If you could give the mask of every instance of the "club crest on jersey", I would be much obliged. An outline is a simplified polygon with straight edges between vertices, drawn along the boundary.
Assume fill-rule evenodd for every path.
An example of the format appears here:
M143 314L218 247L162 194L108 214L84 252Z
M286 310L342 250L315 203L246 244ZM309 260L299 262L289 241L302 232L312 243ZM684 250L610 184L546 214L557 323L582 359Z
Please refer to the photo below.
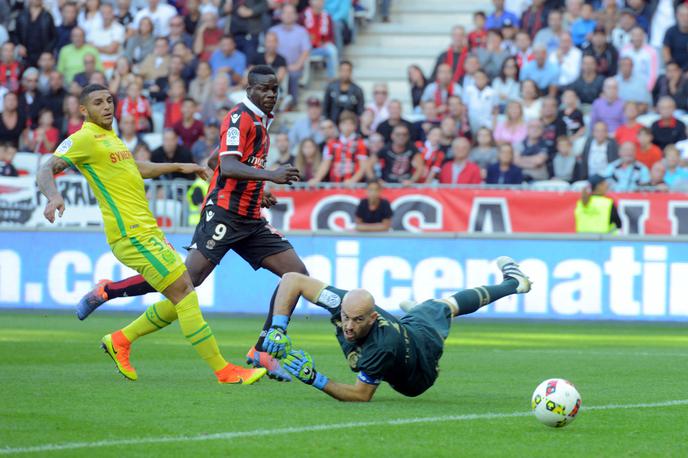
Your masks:
M61 154L63 154L67 152L72 147L73 143L71 139L67 138L60 144L56 150L56 153Z
M236 113L231 115L231 120L232 124L236 124L240 117L240 115Z
M215 247L216 243L215 240L209 239L206 244L206 249L211 250Z
M206 222L209 222L214 216L214 212L209 210L209 211L206 212Z
M238 146L240 142L240 133L238 128L234 127L231 128L227 130L227 140L226 142L227 146Z

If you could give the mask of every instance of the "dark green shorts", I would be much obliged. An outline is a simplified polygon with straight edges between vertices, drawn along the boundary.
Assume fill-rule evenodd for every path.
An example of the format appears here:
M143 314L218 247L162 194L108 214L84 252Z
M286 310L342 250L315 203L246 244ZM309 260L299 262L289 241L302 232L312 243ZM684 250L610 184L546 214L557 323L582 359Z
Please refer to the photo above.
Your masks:
M401 318L401 322L408 326L414 327L419 326L425 329L429 327L435 330L443 342L448 336L452 320L452 313L450 308L445 302L434 300L428 300L415 306L408 314Z

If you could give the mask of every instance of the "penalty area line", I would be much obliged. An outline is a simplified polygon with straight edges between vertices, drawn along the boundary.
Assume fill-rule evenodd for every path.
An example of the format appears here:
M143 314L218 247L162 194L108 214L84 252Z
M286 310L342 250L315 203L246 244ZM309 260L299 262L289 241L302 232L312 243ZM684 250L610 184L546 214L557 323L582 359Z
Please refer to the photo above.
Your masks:
M198 442L216 440L229 440L246 437L262 437L266 436L290 434L376 426L394 426L411 424L487 420L531 416L531 412L520 411L507 413L483 413L427 417L406 418L378 421L370 421L339 423L270 429L214 433L214 434L167 436L105 440L89 442L76 442L57 444L48 444L25 447L13 447L0 448L0 455L46 452L131 445L138 445L183 442ZM645 409L688 405L688 399L684 399L653 403L623 404L613 404L585 407L581 411L598 411L624 409Z

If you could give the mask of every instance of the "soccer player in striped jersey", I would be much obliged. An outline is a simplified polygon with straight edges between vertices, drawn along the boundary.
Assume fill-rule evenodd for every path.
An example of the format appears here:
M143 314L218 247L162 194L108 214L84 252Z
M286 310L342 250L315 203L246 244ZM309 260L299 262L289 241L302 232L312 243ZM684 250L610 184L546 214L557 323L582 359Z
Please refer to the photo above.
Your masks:
M299 179L299 170L291 166L282 166L274 170L266 170L265 165L269 147L268 129L273 119L272 111L277 101L278 83L274 70L268 66L258 65L249 70L247 96L230 111L222 122L220 147L218 153L212 157L210 162L217 162L211 182L186 260L186 266L195 287L200 285L214 269L229 250L234 250L256 270L264 267L280 277L287 272L307 273L306 268L288 240L261 216L260 207L269 207L276 202L273 196L264 191L264 182L269 181L279 184L289 184ZM140 295L155 291L153 286L141 275L116 282L102 281L79 302L77 309L78 318L84 319L101 304L116 297ZM248 351L247 360L253 366L266 368L270 377L279 380L291 381L291 377L281 366L279 361L261 350L264 338L272 323L272 305L256 345Z
M190 277L180 257L167 242L149 208L145 193L143 178L151 178L170 173L195 173L202 177L206 177L204 168L195 164L157 164L135 161L131 153L111 128L115 109L112 95L104 86L93 84L83 89L80 98L80 110L86 119L81 129L64 140L54 154L40 169L37 175L38 188L48 199L43 215L53 224L56 212L61 216L65 210L65 202L56 187L54 175L71 166L83 174L96 195L103 217L105 233L113 254L124 264L140 273L154 290L161 292L167 298L151 306L136 320L122 329L102 337L102 347L113 360L120 373L130 380L137 380L138 376L129 360L131 344L140 337L155 331L178 319L183 333L189 342L212 369L220 383L253 383L267 373L264 369L248 369L228 363L221 355L213 333L201 314L196 293Z

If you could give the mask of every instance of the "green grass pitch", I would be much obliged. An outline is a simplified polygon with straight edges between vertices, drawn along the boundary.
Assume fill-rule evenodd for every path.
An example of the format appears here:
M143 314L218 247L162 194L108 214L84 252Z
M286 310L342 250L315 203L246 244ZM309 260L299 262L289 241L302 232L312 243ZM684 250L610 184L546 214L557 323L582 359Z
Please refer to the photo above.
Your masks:
M571 322L500 322L476 319L455 320L435 386L418 398L405 398L383 385L370 404L342 404L299 382L277 383L266 378L252 386L220 386L181 335L177 325L136 342L131 358L141 377L137 382L126 382L98 347L100 337L128 322L132 315L99 313L82 324L71 315L36 313L0 313L0 455L55 457L132 456L266 456L289 457L524 456L688 456L688 325ZM567 378L577 385L583 399L583 410L574 423L562 429L551 429L540 424L528 413L531 393L538 383L549 377ZM318 370L341 382L354 382L354 374L350 372L326 319L296 317L289 331L296 345L312 352ZM238 364L255 338L262 318L207 316L225 356ZM670 401L679 401L672 405L652 406Z

